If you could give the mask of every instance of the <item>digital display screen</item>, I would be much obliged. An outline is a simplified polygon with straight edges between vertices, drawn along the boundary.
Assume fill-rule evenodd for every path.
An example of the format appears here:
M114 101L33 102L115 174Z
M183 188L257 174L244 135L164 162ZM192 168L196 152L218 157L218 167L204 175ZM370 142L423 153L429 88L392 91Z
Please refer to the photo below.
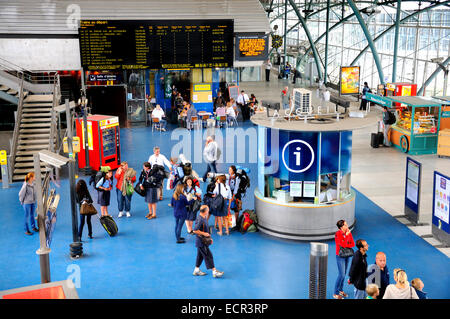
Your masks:
M85 70L153 69L229 67L233 67L233 49L234 21L230 19L218 20L153 20L149 21L127 20L80 20L79 37L81 64Z
M267 59L268 51L268 36L263 34L236 34L236 48L235 57L237 61L261 61Z

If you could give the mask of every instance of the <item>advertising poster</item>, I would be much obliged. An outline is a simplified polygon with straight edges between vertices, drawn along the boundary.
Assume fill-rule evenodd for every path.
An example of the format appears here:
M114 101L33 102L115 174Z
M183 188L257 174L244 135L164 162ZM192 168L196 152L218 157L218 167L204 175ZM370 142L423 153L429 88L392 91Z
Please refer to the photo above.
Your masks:
M349 67L341 67L340 80L340 95L346 95L359 94L360 86L360 66L351 66Z
M316 183L315 181L304 181L303 186L303 197L315 197L315 193Z
M290 196L293 197L301 197L302 195L302 186L303 182L301 181L291 181L290 184Z
M434 204L433 202L434 210L434 216L449 225L449 211L450 189L450 180L446 178L446 177L442 175L437 173L435 177L435 183Z

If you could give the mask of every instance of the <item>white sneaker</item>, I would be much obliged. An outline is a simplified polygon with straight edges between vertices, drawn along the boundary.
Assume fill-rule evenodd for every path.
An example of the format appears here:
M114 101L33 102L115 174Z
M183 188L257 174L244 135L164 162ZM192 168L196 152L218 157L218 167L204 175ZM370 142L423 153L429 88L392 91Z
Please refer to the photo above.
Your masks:
M127 218L131 217L131 214L128 212L126 212L126 216Z
M223 276L224 272L216 270L217 271L213 271L213 277L215 278L219 278Z
M194 270L193 275L196 276L202 276L206 275L206 273L201 271L202 270Z
M121 218L123 216L123 212L119 212L118 217L119 218Z

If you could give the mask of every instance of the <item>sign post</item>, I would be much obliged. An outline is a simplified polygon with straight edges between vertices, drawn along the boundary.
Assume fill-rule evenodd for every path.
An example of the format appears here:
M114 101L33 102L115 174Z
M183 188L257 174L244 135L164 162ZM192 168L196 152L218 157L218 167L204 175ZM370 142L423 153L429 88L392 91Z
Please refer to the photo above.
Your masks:
M0 162L1 168L2 182L3 188L9 188L9 178L7 160L7 153L5 150L1 150L0 153Z
M413 223L413 225L418 226L419 222L420 203L421 177L422 167L420 163L407 156L406 165L406 172L405 193L404 212L407 219Z

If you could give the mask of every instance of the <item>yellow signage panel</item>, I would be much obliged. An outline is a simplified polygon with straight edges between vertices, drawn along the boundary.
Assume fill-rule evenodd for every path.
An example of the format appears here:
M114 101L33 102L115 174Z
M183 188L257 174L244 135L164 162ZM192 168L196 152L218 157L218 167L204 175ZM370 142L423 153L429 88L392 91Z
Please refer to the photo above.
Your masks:
M194 86L194 91L198 92L199 91L210 91L212 90L211 85L212 84L197 84L195 85Z
M7 154L6 150L1 150L0 153L0 165L6 165L7 163Z

